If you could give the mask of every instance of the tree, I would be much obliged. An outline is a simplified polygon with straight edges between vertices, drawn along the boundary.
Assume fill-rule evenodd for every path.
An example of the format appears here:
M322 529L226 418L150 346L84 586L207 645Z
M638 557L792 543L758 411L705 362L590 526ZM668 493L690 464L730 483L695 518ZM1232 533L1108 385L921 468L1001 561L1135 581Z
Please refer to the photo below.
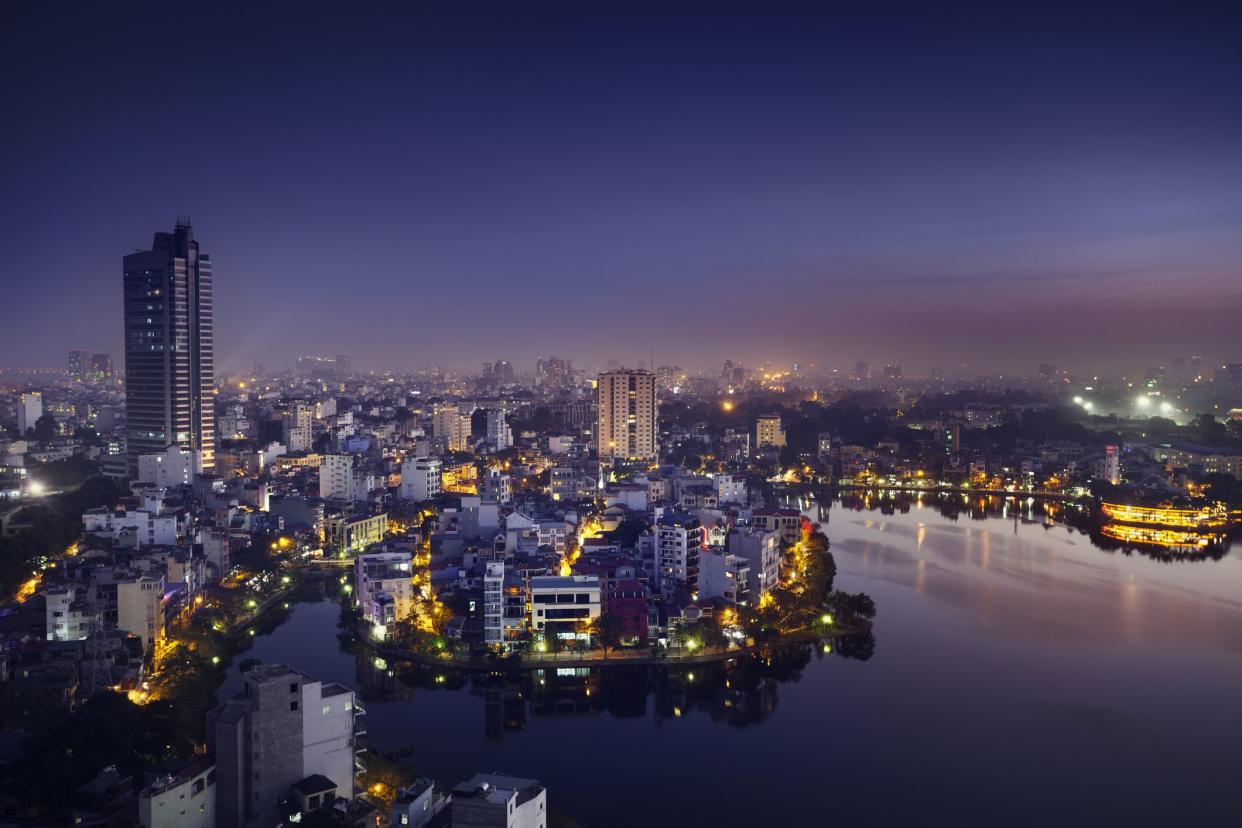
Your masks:
M604 613L595 622L595 630L606 660L610 648L615 649L619 642L622 625L620 617L609 613Z
M28 429L28 436L33 435L34 439L40 442L49 442L57 436L58 432L56 421L53 415L49 413L45 413L37 419L33 429Z
M876 611L876 606L872 598L864 593L853 594L839 591L832 593L830 604L836 612L850 620L868 620L874 618Z

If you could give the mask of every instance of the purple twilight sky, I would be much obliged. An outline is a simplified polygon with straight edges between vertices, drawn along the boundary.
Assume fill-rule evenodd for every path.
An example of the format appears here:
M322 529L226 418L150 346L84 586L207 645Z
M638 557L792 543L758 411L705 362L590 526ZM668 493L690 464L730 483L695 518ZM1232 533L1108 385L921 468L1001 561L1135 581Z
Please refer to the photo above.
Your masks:
M281 367L301 353L350 353L361 367L465 366L504 357L529 370L537 354L558 354L586 362L656 360L688 367L790 360L847 367L859 358L918 367L1024 369L1042 360L1077 369L1166 363L1175 356L1242 357L1242 28L1223 5L1114 3L1056 4L616 4L469 3L335 4L322 14L306 4L81 4L7 3L0 52L5 83L1 239L4 279L0 366L61 366L71 346L120 352L121 257L187 213L216 270L218 363L223 374L260 360Z

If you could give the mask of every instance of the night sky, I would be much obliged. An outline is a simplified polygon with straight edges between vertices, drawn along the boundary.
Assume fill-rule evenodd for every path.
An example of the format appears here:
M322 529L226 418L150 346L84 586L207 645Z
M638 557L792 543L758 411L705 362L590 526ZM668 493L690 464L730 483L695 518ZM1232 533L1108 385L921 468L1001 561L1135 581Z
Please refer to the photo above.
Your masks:
M216 270L219 372L289 364L300 353L350 353L361 367L467 366L504 357L529 370L539 353L600 365L609 358L697 366L794 360L848 368L858 358L918 367L1026 369L1043 360L1078 369L1167 364L1175 356L1242 359L1242 27L1225 5L1104 3L1049 6L854 3L805 7L651 4L440 3L247 5L14 2L3 4L0 238L4 276L0 366L61 367L71 346L121 353L121 258L187 213Z

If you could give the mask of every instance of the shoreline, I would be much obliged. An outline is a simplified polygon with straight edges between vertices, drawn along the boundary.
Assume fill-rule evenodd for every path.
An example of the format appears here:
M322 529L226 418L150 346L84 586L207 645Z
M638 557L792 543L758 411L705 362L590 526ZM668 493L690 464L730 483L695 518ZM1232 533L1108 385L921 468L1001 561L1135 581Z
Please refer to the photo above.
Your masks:
M408 663L473 672L487 672L544 669L550 667L668 666L701 664L727 660L783 645L843 638L870 631L874 625L869 621L862 621L857 624L828 631L805 629L784 634L772 641L747 645L733 649L680 654L652 655L649 650L612 650L606 659L603 655L565 654L526 654L488 659L461 658L450 654L446 657L430 657L414 651L385 646L366 638L364 632L355 627L355 632L366 647L380 657ZM589 653L603 653L601 649Z

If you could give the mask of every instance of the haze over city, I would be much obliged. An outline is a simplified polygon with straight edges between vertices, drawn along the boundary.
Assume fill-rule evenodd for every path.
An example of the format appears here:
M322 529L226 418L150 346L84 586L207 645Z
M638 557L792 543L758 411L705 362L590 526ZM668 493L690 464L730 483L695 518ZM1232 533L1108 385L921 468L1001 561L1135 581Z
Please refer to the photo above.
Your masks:
M353 10L328 27L291 4L232 10L178 9L175 38L165 7L13 5L6 12L5 75L31 79L6 90L4 268L26 299L0 329L0 360L8 367L59 367L65 345L119 352L118 257L148 244L151 230L187 213L216 264L219 370L247 370L255 360L287 366L301 353L348 353L364 368L472 367L502 355L528 370L540 353L564 353L584 364L649 360L696 369L734 360L817 363L845 369L859 358L924 370L1029 371L1040 360L1089 371L1167 363L1175 354L1234 359L1242 304L1242 113L1235 98L1242 81L1237 35L1226 10L1109 3L1025 11L982 4L938 6L567 4L453 6L386 5Z

